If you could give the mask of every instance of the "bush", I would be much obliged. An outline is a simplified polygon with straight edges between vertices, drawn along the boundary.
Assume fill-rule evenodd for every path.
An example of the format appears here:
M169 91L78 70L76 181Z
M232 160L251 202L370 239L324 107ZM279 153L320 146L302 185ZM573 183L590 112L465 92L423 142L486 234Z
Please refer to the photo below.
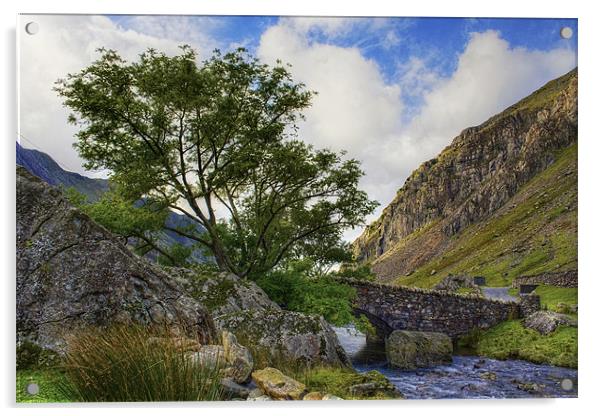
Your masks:
M267 294L272 300L288 310L311 314L318 314L323 316L326 320L334 325L340 326L355 321L351 304L356 295L355 289L347 285L338 282L326 275L313 277L308 276L307 264L298 262L283 270L274 271L259 278L257 283Z
M184 346L177 344L166 329L150 329L138 326L118 326L105 329L91 329L74 336L69 340L64 364L62 366L66 380L59 385L62 392L73 401L113 402L146 401L180 401L221 400L223 395L220 383L221 377L218 368L203 368L188 358ZM160 337L165 342L148 342L151 337Z

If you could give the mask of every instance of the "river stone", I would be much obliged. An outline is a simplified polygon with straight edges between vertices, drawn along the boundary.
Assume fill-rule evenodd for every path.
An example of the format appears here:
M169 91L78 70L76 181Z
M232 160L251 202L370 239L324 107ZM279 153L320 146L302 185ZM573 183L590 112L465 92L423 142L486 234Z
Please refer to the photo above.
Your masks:
M350 362L336 335L328 323L320 316L287 311L270 309L271 310L248 310L220 316L215 318L216 325L220 328L231 332L235 335L241 344L250 349L257 359L257 354L266 357L268 362L278 362L282 360L309 365L335 365L350 366Z
M230 398L248 399L250 393L251 393L252 389L239 384L230 378L223 378L221 381L221 385L223 390L226 395Z
M577 321L573 318L567 315L562 314L550 311L539 311L530 315L524 320L523 325L528 328L538 331L541 335L546 335L554 332L559 325L563 325L577 327Z
M322 400L345 400L335 395L331 394L327 394L323 396Z
M222 331L222 344L224 351L226 361L229 367L225 373L237 383L244 383L248 381L254 366L253 357L247 348L239 344L235 336L231 333L227 331Z
M306 392L306 386L303 384L285 375L277 369L269 367L259 370L252 372L252 380L269 396L274 399L281 400L300 400Z
M273 399L266 395L262 395L255 397L251 397L247 398L247 401L272 401Z
M421 367L429 367L444 364L452 363L452 352L453 348L451 338L442 333L395 330L389 336L386 341L386 352L388 361L391 366L403 369L413 369Z
M31 342L45 349L64 351L67 335L81 328L114 324L129 324L158 325L170 327L176 335L187 336L203 344L212 342L216 335L212 318L202 303L188 295L174 277L130 251L118 238L70 204L58 189L48 185L18 165L16 172L16 316L17 344Z
M307 393L303 398L304 401L309 401L322 400L323 398L323 397L322 393L313 391L315 392L313 392Z

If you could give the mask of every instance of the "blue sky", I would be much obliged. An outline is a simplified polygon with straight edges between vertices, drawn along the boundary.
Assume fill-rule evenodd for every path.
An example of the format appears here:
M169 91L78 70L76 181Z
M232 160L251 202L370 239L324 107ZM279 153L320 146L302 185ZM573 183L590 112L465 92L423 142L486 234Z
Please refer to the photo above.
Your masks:
M39 22L41 36L22 36L20 40L20 72L21 82L20 133L68 169L91 175L99 173L83 171L79 157L72 147L75 129L66 123L67 112L52 89L54 81L89 64L97 57L96 47L114 48L128 60L135 60L140 52L150 47L172 54L178 53L178 45L190 43L199 53L199 61L210 56L213 49L227 50L244 45L264 63L273 64L278 59L291 63L293 78L319 93L299 130L300 138L315 146L347 151L348 157L359 159L366 174L361 183L362 188L381 203L381 209L388 204L407 176L423 162L437 155L464 128L477 125L577 65L577 19L379 18L353 18L206 16L133 16L45 15L21 17ZM573 29L572 39L562 39L559 32L565 26Z

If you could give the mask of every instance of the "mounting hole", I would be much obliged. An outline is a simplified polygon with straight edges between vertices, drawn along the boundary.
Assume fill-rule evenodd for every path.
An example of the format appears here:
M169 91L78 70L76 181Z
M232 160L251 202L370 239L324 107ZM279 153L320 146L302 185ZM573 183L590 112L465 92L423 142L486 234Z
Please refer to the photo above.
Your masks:
M563 27L560 31L560 36L564 39L570 39L573 35L573 30L569 27Z
M566 391L570 391L573 390L573 381L570 379L566 378L561 381L561 388Z
M29 383L26 388L26 392L31 395L36 395L39 393L40 389L38 384L36 383Z
M25 25L25 31L30 35L35 35L39 30L39 25L35 22L30 22Z

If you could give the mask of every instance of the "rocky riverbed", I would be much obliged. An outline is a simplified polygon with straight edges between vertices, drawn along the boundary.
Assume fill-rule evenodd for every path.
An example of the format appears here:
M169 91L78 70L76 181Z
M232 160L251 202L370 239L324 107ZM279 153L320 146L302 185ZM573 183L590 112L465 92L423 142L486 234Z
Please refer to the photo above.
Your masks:
M473 356L454 356L451 364L409 371L394 369L387 365L383 343L366 343L364 335L351 328L334 328L343 347L351 358L354 368L361 372L377 370L387 377L407 399L480 398L530 398L553 397L577 397L577 370L547 365L535 364L519 360L509 360L503 361Z

